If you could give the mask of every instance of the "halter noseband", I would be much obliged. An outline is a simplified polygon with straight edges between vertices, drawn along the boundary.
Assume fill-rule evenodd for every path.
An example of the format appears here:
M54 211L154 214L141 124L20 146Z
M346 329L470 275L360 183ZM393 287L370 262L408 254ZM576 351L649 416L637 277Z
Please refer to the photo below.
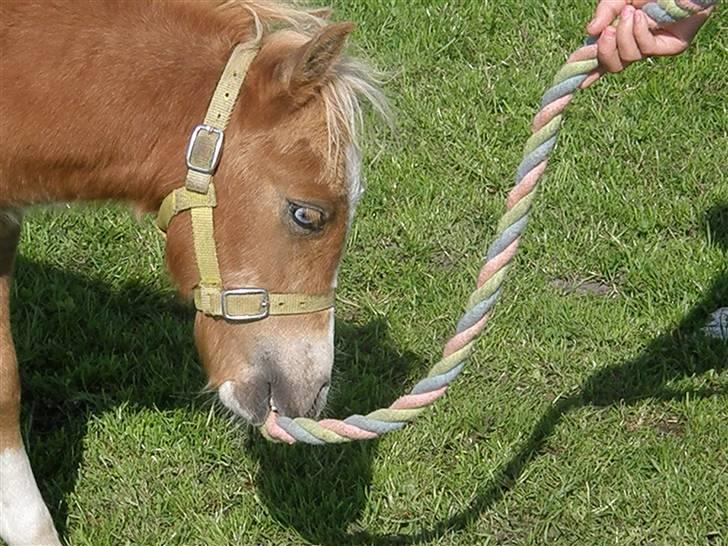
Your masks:
M165 233L173 217L186 210L191 212L194 249L199 275L199 284L192 290L196 309L206 314L231 321L248 322L260 320L272 315L288 315L312 313L334 307L334 291L322 294L270 293L264 288L251 287L237 288L224 288L220 273L214 237L213 210L217 204L213 179L221 155L225 130L249 68L259 49L259 44L256 40L246 44L239 44L234 48L214 92L203 123L194 128L186 152L187 175L184 187L176 189L163 200L157 216L157 227Z

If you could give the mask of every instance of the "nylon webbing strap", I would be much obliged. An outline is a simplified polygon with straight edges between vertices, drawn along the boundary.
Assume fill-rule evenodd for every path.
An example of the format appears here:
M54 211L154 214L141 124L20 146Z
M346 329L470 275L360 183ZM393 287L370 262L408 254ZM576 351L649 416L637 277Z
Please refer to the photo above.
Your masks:
M218 133L205 130L195 132L188 151L188 164L197 164L202 158L202 165L206 160L211 172L205 173L189 168L184 188L191 192L196 192L205 196L214 195L213 177L221 149L223 137L249 67L258 50L257 45L239 44L234 49L225 67L211 99L204 121L205 126L218 130ZM219 269L214 235L213 206L207 207L191 207L191 214L194 246L201 287L216 287L221 288L223 284ZM198 309L213 314L215 309L203 304Z
M204 124L219 131L216 137L201 132L190 150L193 161L198 154L204 158L213 156L211 152L217 142L217 138L222 139L222 135L227 126L249 67L256 55L258 50L257 42L252 44L238 44L234 49L223 72L214 92L204 120ZM205 194L214 174L214 163L211 167L212 172L207 173L192 169L188 170L185 186L192 191Z
M274 315L290 315L308 313L319 311L333 307L335 302L335 296L333 291L327 294L315 295L283 294L270 294L269 314ZM233 300L229 303L228 308L235 314L237 303L233 296Z
M315 295L284 293L268 293L261 289L222 290L210 287L200 287L193 290L195 305L199 308L209 309L211 315L224 316L233 320L246 320L263 318L267 316L305 314L324 310L333 307L335 298L334 291L325 294Z
M213 216L213 208L209 207L191 209L193 236L194 245L201 286L211 286L222 287L222 281L219 270L216 248L214 239Z
M209 184L207 193L202 194L188 190L186 187L176 189L164 199L160 207L157 217L157 226L161 231L166 232L172 218L179 213L193 208L208 207L215 207L217 203L213 184Z

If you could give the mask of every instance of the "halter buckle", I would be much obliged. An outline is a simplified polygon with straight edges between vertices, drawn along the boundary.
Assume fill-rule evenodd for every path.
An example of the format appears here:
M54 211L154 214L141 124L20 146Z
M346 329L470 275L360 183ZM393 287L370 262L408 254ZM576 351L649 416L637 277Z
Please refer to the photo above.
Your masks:
M238 322L252 322L264 319L268 317L270 312L270 298L267 290L262 288L242 288L238 289L229 289L221 291L221 309L222 315L226 320ZM260 296L259 312L255 313L239 314L230 313L230 306L227 300L227 296Z
M185 154L187 169L201 173L212 175L215 171L219 162L224 138L224 134L221 129L205 124L200 124L193 129Z

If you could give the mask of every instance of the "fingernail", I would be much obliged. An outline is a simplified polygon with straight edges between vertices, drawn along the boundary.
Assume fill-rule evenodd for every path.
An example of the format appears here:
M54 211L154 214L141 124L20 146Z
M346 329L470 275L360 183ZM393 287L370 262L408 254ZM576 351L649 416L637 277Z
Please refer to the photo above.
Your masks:
M621 15L622 18L626 18L630 16L634 13L635 9L632 5L626 5L623 9Z

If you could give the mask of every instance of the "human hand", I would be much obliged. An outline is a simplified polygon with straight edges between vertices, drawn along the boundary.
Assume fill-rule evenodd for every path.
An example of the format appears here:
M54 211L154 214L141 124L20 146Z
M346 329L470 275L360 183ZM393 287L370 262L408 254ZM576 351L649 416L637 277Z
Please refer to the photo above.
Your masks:
M601 71L619 72L631 63L649 56L662 56L679 54L687 48L697 32L711 12L711 8L670 25L658 28L655 22L638 9L647 4L649 0L601 0L597 8L593 19L587 26L587 31L590 35L599 36L597 43L600 66ZM616 26L610 25L619 16Z

